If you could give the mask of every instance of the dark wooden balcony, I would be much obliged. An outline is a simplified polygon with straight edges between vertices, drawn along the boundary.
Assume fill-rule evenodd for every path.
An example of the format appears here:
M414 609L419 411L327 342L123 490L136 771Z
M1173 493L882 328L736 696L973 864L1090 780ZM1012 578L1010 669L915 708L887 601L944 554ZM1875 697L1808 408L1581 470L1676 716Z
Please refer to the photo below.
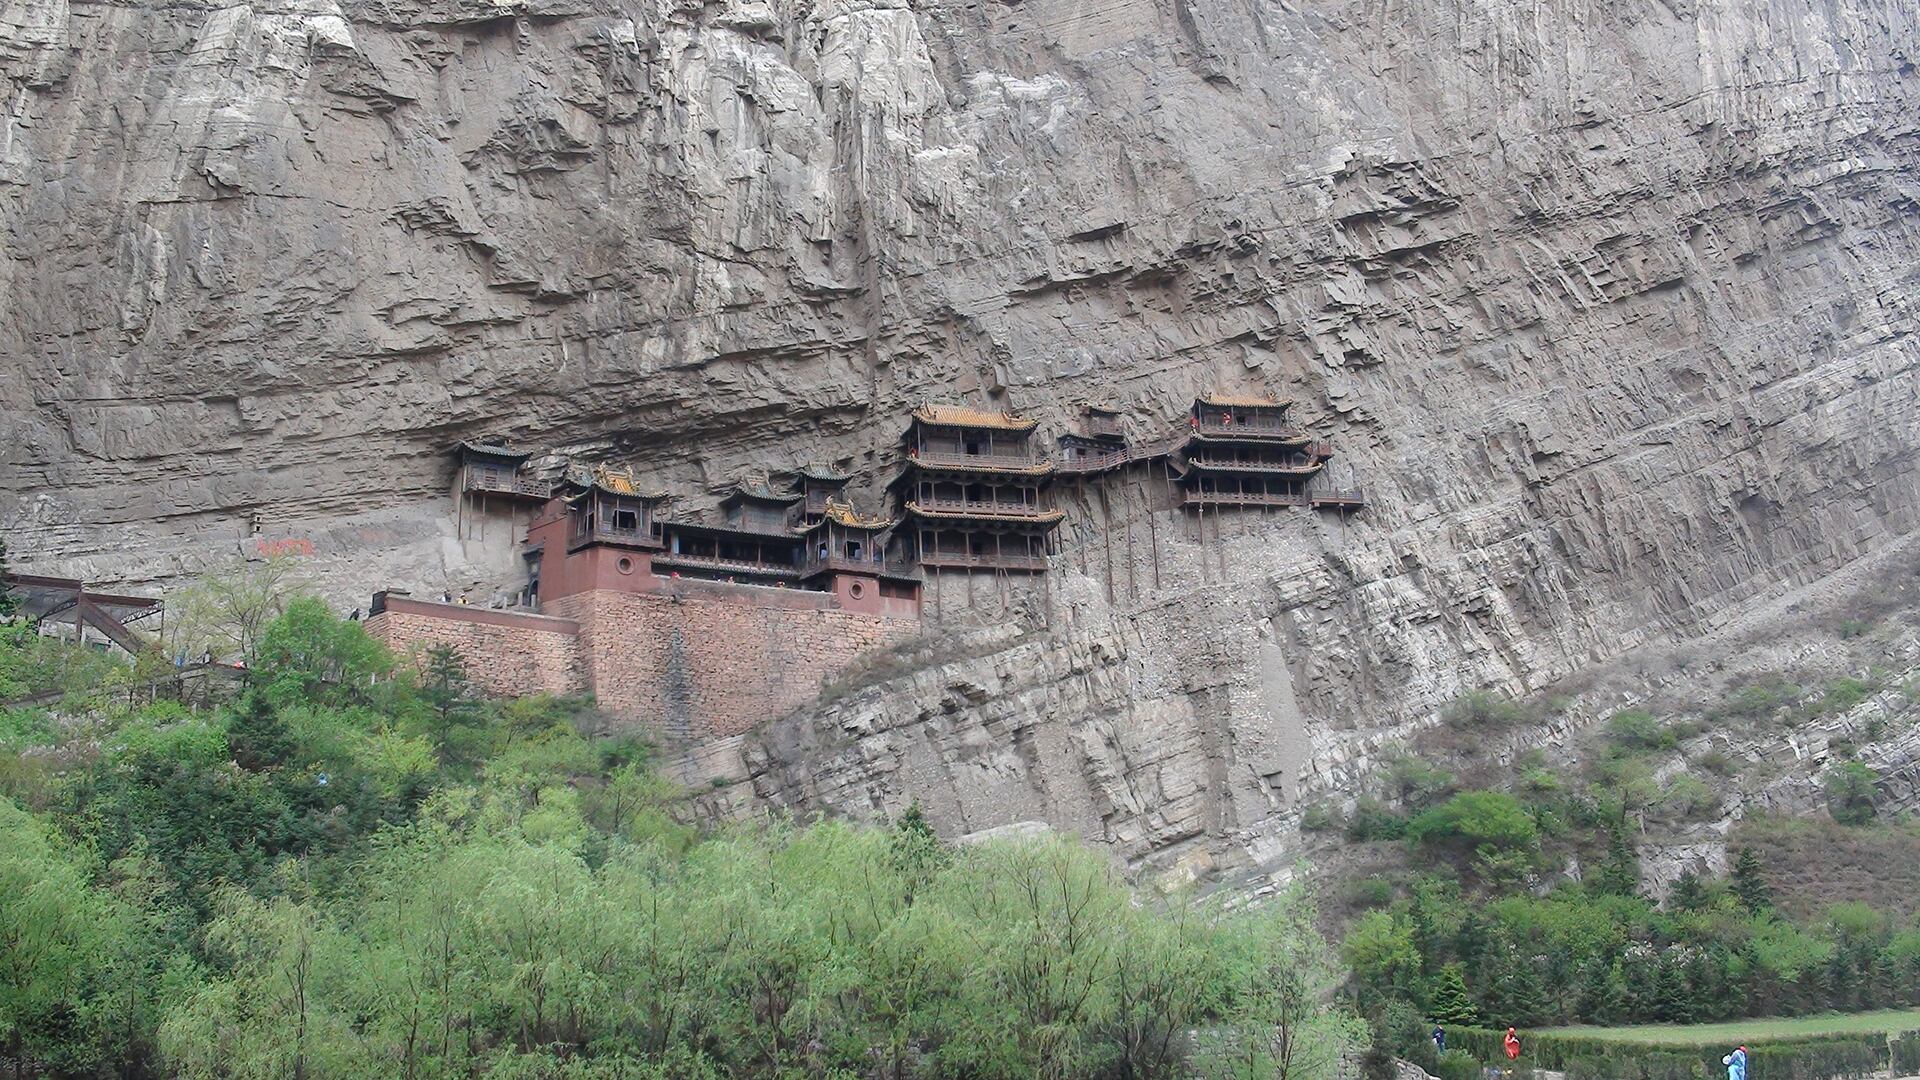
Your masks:
M843 556L821 556L806 557L801 564L801 577L810 577L823 573L849 573L872 574L900 578L918 578L917 564L899 558L876 559L870 558L850 558Z
M1359 487L1345 489L1332 489L1313 492L1310 498L1314 507L1340 508L1357 508L1365 506L1364 493Z
M1309 437L1304 430L1293 424L1284 421L1256 419L1239 422L1223 422L1219 420L1201 420L1194 429L1201 434L1213 437L1226 437L1271 440L1285 442L1307 442Z
M1214 506L1275 507L1306 506L1309 500L1305 494L1277 493L1210 492L1186 488L1181 495L1181 505L1188 507Z
M503 470L478 469L470 467L464 471L462 488L466 493L495 495L508 498L544 501L550 496L551 487L548 483Z
M910 456L909 462L940 466L976 469L982 471L1030 471L1047 464L1046 460L1032 453L991 453L969 454L962 452L923 450Z
M923 566L951 568L993 570L997 569L1027 572L1043 572L1048 568L1047 559L1043 556L1008 553L1000 554L969 554L946 552L923 552L919 559Z
M1324 466L1324 462L1303 456L1290 461L1249 461L1210 455L1190 455L1187 462L1191 466L1219 471L1305 476L1320 471Z
M712 555L662 552L654 555L652 561L655 570L679 568L695 569L798 580L801 568L791 563L777 563L727 558Z
M972 514L990 517L1013 517L1038 519L1052 515L1054 511L1031 504L982 499L926 498L914 498L911 503L914 507L936 513L951 514Z
M1056 472L1065 475L1087 475L1108 471L1128 464L1166 457L1186 440L1187 434L1182 432L1151 443L1091 453L1082 453L1074 457L1063 457L1056 466Z
M624 528L606 525L598 525L591 530L578 530L572 533L569 539L570 547L577 548L592 543L608 543L630 546L656 548L660 546L660 540L645 528Z

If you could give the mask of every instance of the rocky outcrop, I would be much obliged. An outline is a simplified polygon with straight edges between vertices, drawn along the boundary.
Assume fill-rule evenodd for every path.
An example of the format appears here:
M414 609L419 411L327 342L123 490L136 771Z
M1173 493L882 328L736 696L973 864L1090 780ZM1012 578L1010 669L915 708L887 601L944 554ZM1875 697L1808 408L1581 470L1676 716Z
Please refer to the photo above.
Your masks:
M1267 0L1037 0L909 5L899 0L281 0L232 6L20 0L0 16L0 405L0 525L22 567L148 585L290 538L342 598L386 585L484 594L512 570L508 529L477 540L459 527L447 492L454 439L489 433L637 463L696 502L733 478L800 460L837 460L881 478L908 406L928 398L1010 403L1060 428L1082 398L1117 403L1140 438L1162 432L1194 393L1210 387L1289 393L1370 494L1363 514L1180 517L1149 470L1072 493L1063 554L1041 593L957 599L894 676L776 722L748 754L766 798L841 811L921 797L957 830L1039 819L1107 838L1139 863L1205 867L1223 845L1263 851L1300 790L1329 785L1466 686L1527 690L1631 648L1689 639L1903 542L1920 518L1920 349L1914 334L1919 14L1875 2L1273 4Z

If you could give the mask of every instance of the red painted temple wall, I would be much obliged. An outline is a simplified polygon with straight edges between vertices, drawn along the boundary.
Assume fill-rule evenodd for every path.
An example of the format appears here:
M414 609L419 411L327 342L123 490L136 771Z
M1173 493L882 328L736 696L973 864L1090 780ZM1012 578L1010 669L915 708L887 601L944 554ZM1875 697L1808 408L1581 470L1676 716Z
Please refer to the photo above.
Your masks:
M368 633L404 656L441 644L451 646L461 655L471 681L491 695L520 696L542 692L561 694L586 690L578 625L566 619L388 596L385 611L371 616L365 623Z
M681 579L664 581L659 594L597 590L561 598L546 608L580 623L583 664L601 707L622 719L658 729L671 736L699 738L737 734L814 699L826 682L864 653L910 636L919 630L916 620L836 609L833 594Z

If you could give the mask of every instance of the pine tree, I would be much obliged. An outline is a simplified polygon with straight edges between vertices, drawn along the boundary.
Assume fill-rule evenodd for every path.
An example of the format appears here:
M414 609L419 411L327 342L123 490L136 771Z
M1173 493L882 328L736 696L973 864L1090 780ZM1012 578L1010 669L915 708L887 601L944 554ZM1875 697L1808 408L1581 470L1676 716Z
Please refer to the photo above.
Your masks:
M17 596L12 592L7 579L10 572L7 561L5 541L0 539L0 621L4 621L13 617L18 611L19 601Z
M1602 893L1621 896L1634 896L1639 885L1639 867L1636 850L1629 835L1626 822L1622 820L1609 828L1608 851L1593 886Z
M1620 960L1597 956L1587 965L1585 983L1580 1001L1580 1021L1596 1024L1617 1024L1629 1018L1631 1008L1623 966Z
M1757 914L1770 909L1773 904L1771 890L1764 877L1758 856L1749 848L1741 851L1736 860L1732 875L1732 889L1748 911Z
M1668 896L1668 907L1670 911L1685 912L1698 911L1706 906L1708 895L1705 885L1694 871L1688 870L1676 880Z
M422 672L421 696L430 711L432 728L442 761L451 759L451 738L454 730L477 720L478 706L474 699L470 682L458 652L450 646L439 644L427 649Z
M1376 1012L1369 1020L1370 1037L1368 1045L1361 1059L1361 1071L1364 1080L1394 1080L1397 1073L1395 1057L1391 1048L1391 1037L1384 1016Z
M1663 955L1658 962L1655 977L1653 1011L1658 1020L1670 1023L1691 1023L1694 1018L1694 1010L1681 965L1670 957Z
M292 735L265 693L256 688L248 690L241 698L228 727L227 740L234 762L244 769L256 772L284 763L293 753L296 745Z
M1468 991L1463 969L1458 963L1444 965L1439 972L1432 995L1431 1013L1434 1020L1443 1025L1470 1026L1478 1023L1479 1013Z

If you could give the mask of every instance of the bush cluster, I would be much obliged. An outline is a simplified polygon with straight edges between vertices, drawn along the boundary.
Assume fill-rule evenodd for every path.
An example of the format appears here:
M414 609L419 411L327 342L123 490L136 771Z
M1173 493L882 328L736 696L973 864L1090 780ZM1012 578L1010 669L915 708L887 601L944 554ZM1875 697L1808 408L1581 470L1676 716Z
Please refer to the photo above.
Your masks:
M423 1077L705 1080L727 1077L1054 1078L1290 1075L1328 1078L1359 1033L1352 1018L1327 1004L1339 972L1306 904L1291 893L1246 910L1134 892L1102 854L1063 839L949 848L914 811L889 827L758 825L699 832L681 823L681 796L648 769L644 744L583 734L599 726L582 701L480 701L446 649L407 666L314 600L296 600L251 633L248 685L233 701L200 710L169 701L133 709L110 693L7 716L0 728L0 1053L19 1075L164 1075L188 1078ZM28 635L0 637L0 671L21 686L66 677L95 661Z

